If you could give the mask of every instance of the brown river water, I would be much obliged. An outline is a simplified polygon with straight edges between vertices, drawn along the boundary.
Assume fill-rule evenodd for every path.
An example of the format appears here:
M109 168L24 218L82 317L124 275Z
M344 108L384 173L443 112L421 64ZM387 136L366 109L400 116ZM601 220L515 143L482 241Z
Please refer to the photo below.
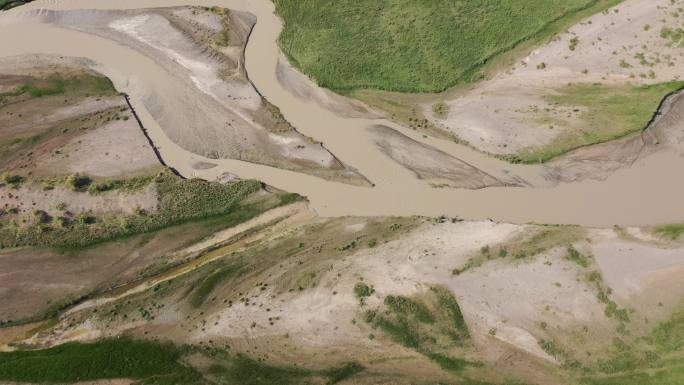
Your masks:
M96 69L111 78L118 90L126 92L165 162L185 176L211 180L228 171L243 178L255 178L278 188L307 196L315 210L323 216L449 215L467 219L487 219L518 223L553 223L595 226L659 224L684 220L682 193L684 189L684 157L664 151L648 157L629 167L619 170L605 180L562 184L554 187L498 187L475 190L433 188L377 150L370 137L368 127L380 123L388 125L415 139L443 150L495 176L512 174L537 184L542 180L543 170L537 166L511 165L452 142L422 136L384 120L342 117L315 103L298 98L282 86L275 76L279 51L276 41L282 25L269 0L39 0L0 15L0 57L28 54L49 54L87 58L97 63ZM170 140L152 116L144 103L153 92L156 102L171 106L185 102L185 98L195 92L146 55L107 39L19 17L23 13L33 10L126 9L177 6L182 5L218 6L252 12L259 18L246 49L246 67L250 78L261 93L272 103L278 106L286 119L302 133L322 142L330 151L347 164L357 169L376 185L372 188L353 186L329 181L303 174L235 160L208 159L185 150ZM191 166L200 161L215 163L217 167L197 171Z

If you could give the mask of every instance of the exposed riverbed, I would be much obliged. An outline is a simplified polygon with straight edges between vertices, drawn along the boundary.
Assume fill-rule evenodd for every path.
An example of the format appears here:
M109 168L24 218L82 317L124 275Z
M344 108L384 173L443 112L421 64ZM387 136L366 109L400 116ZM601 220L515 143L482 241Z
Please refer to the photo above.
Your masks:
M323 216L447 215L470 219L490 218L498 221L578 224L591 226L642 225L679 221L684 218L684 206L680 201L684 185L684 158L665 150L640 160L631 167L621 169L602 181L587 181L547 186L544 168L536 166L511 165L452 142L422 136L381 119L343 117L319 104L296 97L277 80L276 70L280 53L276 41L282 26L272 3L266 0L214 0L210 1L170 0L39 0L0 15L0 57L38 53L89 58L96 64L94 68L112 79L117 89L130 95L130 99L165 162L185 176L213 180L225 173L236 174L243 178L255 178L282 189L307 196L315 210ZM257 23L250 37L246 52L246 68L250 79L264 97L279 108L286 119L302 133L322 142L336 157L357 170L376 185L372 188L332 182L312 176L236 160L208 159L190 152L170 140L150 112L150 108L162 108L170 113L181 111L192 95L201 92L164 69L149 56L105 38L52 25L43 21L33 10L125 9L189 5L217 6L251 12L257 16ZM434 188L394 161L376 147L369 128L379 124L387 125L418 141L435 147L501 180L523 180L536 187L492 187L476 190ZM199 162L215 163L216 167L205 169L193 168Z

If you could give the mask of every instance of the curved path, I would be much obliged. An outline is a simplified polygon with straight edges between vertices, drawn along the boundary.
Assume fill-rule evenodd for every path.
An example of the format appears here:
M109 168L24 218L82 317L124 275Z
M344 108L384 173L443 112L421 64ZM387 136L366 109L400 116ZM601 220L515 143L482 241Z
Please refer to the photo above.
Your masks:
M684 205L680 201L684 185L684 158L668 152L661 152L619 171L604 181L587 181L546 188L497 187L478 190L435 189L392 161L375 148L367 128L380 122L375 120L341 117L317 104L298 99L277 81L276 68L279 52L276 42L282 23L275 14L273 4L267 0L39 0L0 15L0 57L39 53L89 58L98 64L95 69L110 77L118 89L130 95L131 101L166 163L186 176L213 179L227 171L245 178L255 178L282 189L307 196L315 210L324 216L359 215L447 215L470 219L490 219L519 223L528 222L578 224L592 226L643 225L684 220ZM132 49L100 37L39 23L30 17L22 18L22 13L32 10L121 9L179 6L188 4L223 7L252 12L259 18L246 50L246 65L250 78L265 97L280 108L283 114L299 131L320 141L344 162L354 167L376 184L375 188L357 187L323 180L312 176L234 160L210 160L189 152L171 142L151 115L144 102L152 94L159 98L158 103L181 104L188 93L187 86L148 57ZM430 138L425 139L411 131L382 120L383 124L391 126L415 139L443 150L495 176L512 174L540 185L543 173L540 167L510 165L451 142ZM196 171L191 166L199 161L217 163L219 167Z

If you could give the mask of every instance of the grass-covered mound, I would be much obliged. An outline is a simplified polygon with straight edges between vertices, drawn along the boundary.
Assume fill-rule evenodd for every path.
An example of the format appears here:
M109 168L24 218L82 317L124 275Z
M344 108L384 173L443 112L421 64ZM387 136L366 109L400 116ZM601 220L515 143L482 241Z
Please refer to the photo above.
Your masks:
M522 0L495 1L485 0L456 1L452 0L417 1L411 0L379 0L375 1L355 0L275 0L277 11L284 21L284 28L280 37L280 45L293 63L322 86L338 91L347 91L364 88L406 92L438 92L456 84L478 78L480 68L493 57L511 49L523 41L534 38L544 38L554 34L581 10L599 11L611 5L618 4L619 0Z

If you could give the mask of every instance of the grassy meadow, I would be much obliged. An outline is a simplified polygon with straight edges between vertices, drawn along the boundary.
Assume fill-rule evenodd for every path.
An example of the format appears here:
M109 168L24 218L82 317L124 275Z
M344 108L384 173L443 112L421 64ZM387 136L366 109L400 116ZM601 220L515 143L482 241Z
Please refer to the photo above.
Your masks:
M107 339L88 344L71 342L48 349L0 352L0 381L8 381L55 384L60 383L91 382L95 380L124 378L135 380L135 384L182 385L207 384L246 385L297 385L305 383L322 383L333 385L365 370L362 366L352 363L321 370L311 370L298 367L272 366L240 354L232 356L223 351L217 350L208 351L193 347L177 346L172 344L125 338ZM208 368L201 371L188 365L183 359L192 354L201 355L214 363ZM314 382L318 379L324 382Z
M673 81L659 84L643 86L607 86L599 84L572 84L559 89L557 93L546 96L546 101L555 107L544 112L539 111L539 116L535 119L538 123L550 126L566 124L562 112L556 111L556 107L572 109L582 124L582 130L560 134L555 140L546 146L523 149L511 159L516 162L529 163L542 163L580 147L615 140L644 129L659 106L665 95L684 87L684 81Z
M6 352L0 354L0 380L19 382L46 383L68 383L106 379L129 378L150 384L193 384L202 383L200 373L178 362L184 354L181 349L172 345L125 339L103 340L93 344L69 343L43 350Z
M275 0L277 11L284 21L284 27L279 40L280 46L294 65L310 76L320 85L339 92L348 92L359 89L374 89L405 92L439 92L457 84L479 79L482 67L495 56L509 51L525 41L547 38L558 32L556 25L589 8L599 11L620 2L617 0L545 0L542 7L537 0L511 0L499 2L480 0L461 1L443 0L426 1L396 0L363 1L359 0Z

